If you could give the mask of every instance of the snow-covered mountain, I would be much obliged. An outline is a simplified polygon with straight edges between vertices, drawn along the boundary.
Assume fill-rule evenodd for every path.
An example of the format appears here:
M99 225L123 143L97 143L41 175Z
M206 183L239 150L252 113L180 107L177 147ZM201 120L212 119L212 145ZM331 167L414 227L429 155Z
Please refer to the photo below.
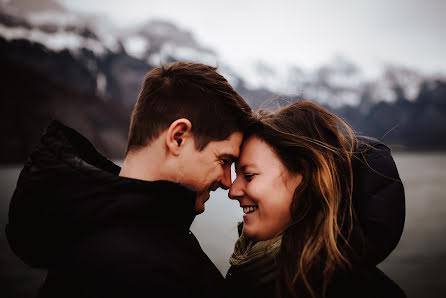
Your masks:
M135 58L144 59L151 65L158 65L162 62L168 62L172 60L176 60L199 61L206 64L214 65L218 62L216 53L212 50L200 45L190 32L182 30L173 24L162 20L154 20L142 25L120 33L119 38L122 42L127 53Z
M340 56L315 69L303 69L296 65L278 65L263 61L248 61L236 62L223 60L217 51L204 45L190 32L164 20L154 20L132 28L118 28L106 18L69 12L54 0L39 0L44 6L35 7L32 2L24 0L0 1L0 73L2 85L0 128L2 135L0 157L18 161L25 157L36 138L52 118L63 119L66 124L76 128L89 137L96 146L112 157L121 158L125 149L129 116L136 100L145 74L159 64L182 60L217 65L219 70L250 104L255 110L259 107L274 107L301 98L323 104L351 123L358 132L378 137L385 136L393 142L414 148L446 148L445 128L446 110L446 78L439 76L428 76L401 66L389 66L378 78L367 78L355 64ZM265 101L278 95L285 95L277 101Z
M212 65L219 64L217 55L214 51L199 44L190 32L182 30L173 24L162 21L153 21L135 28L125 30L114 27L107 19L73 13L63 10L37 11L29 11L25 13L21 10L9 7L3 2L0 13L0 37L11 43L19 41L25 41L31 44L39 44L54 55L60 56L64 53L69 55L79 63L79 67L84 68L95 82L97 94L103 96L105 100L110 98L123 101L133 106L145 74L152 68L160 64L179 60L200 62ZM28 61L37 68L43 67L39 61ZM60 69L61 76L56 75L56 79L62 79L62 74L65 70ZM48 60L45 68L52 62Z
M347 104L356 106L362 102L365 94L367 102L394 101L400 96L396 92L403 92L407 98L412 99L417 95L424 77L412 70L394 66L384 70L382 76L372 79L365 77L357 66L343 57L335 57L331 62L311 70L304 70L295 65L274 65L264 61L247 61L235 64L230 61L223 61L216 50L209 48L197 41L191 32L182 29L171 23L161 20L154 20L142 25L128 29L117 28L108 20L103 17L84 15L67 11L56 0L45 0L38 8L34 7L27 1L3 1L1 5L3 12L0 16L0 36L9 41L22 39L41 44L50 51L57 53L67 51L90 71L91 76L95 78L97 92L107 98L119 98L130 104L135 100L144 74L151 68L160 64L179 60L198 62L219 66L220 72L256 105L267 98L252 98L251 94L258 94L261 89L265 96L276 94L291 96L298 96L336 107ZM396 90L395 85L399 86L401 90Z

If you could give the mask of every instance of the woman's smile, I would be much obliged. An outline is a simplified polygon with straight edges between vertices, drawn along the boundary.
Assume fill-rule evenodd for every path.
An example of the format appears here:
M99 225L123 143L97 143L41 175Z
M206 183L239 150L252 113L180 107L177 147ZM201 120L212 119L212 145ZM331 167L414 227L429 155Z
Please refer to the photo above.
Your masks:
M258 210L258 206L243 206L242 208L245 215L249 214Z
M287 226L291 220L290 213L290 207L292 200L294 191L301 180L301 176L292 174L288 172L277 155L271 147L260 139L254 136L245 140L239 160L236 163L236 171L237 175L230 189L229 195L231 199L238 200L243 211L244 228L243 231L244 235L251 239L260 240L270 239L281 233Z

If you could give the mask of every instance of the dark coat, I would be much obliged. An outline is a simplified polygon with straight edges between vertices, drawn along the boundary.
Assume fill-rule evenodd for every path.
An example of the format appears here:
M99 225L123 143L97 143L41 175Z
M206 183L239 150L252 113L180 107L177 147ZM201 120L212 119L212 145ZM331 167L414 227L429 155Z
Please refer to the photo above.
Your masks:
M165 181L147 182L118 176L120 168L99 154L87 140L75 131L57 122L53 122L30 157L21 173L10 206L9 220L6 230L9 243L14 252L26 263L34 267L47 268L48 274L40 292L40 297L218 297L223 285L223 278L218 270L202 250L198 242L189 229L195 216L194 207L196 193L183 185Z
M352 271L337 272L328 288L327 298L341 297L346 298L366 298L406 297L402 289L375 266L386 258L398 244L403 230L405 218L405 198L403 186L389 148L376 139L365 137L358 137L357 147L352 159L353 181L353 203L355 212L357 216L350 242L355 252L354 267ZM268 283L256 289L246 286L245 277L241 275L231 266L226 277L226 291L228 296L234 298L238 297L249 298L275 297L275 282ZM242 224L239 228L239 235L242 231Z
M359 245L355 249L362 254L369 264L376 265L382 262L394 249L397 245L401 237L403 231L405 219L405 197L404 188L394 161L389 148L374 138L362 137L358 137L358 147L352 160L353 176L353 205L359 221L356 224L357 233L365 236L365 249L360 247L358 242L354 244Z

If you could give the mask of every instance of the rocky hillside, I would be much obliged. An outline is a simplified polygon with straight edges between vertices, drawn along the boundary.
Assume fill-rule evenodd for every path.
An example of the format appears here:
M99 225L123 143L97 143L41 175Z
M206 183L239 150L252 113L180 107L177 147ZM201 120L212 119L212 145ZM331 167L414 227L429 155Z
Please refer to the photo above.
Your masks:
M0 2L0 74L2 82L1 121L2 136L0 162L5 163L23 161L50 120L56 118L82 132L103 152L112 158L122 158L125 147L129 118L145 74L158 64L182 60L218 65L221 72L250 104L256 109L260 107L272 107L302 98L319 102L344 117L358 132L374 136L403 149L432 150L446 150L445 78L440 76L427 76L403 67L388 67L379 78L371 80L364 77L359 69L345 58L337 57L330 63L310 71L305 71L294 65L279 67L262 62L232 67L229 62L221 61L217 52L199 43L191 33L165 21L152 21L140 26L124 30L116 28L105 20L69 12L54 1L48 0L46 9L32 7L24 0L21 6L12 8ZM264 101L277 95L283 96L277 101Z

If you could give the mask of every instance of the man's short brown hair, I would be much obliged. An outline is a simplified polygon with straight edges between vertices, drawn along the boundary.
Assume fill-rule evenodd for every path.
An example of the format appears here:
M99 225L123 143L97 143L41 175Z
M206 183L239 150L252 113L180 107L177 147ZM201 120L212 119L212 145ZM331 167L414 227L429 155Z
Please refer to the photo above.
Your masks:
M192 124L192 130L197 150L203 150L210 141L218 141L227 139L233 132L243 131L252 119L251 109L242 97L237 93L223 76L218 74L215 67L194 63L177 62L167 66L157 67L149 72L146 76L131 118L127 152L150 143L154 140L176 120L180 118L188 118Z

